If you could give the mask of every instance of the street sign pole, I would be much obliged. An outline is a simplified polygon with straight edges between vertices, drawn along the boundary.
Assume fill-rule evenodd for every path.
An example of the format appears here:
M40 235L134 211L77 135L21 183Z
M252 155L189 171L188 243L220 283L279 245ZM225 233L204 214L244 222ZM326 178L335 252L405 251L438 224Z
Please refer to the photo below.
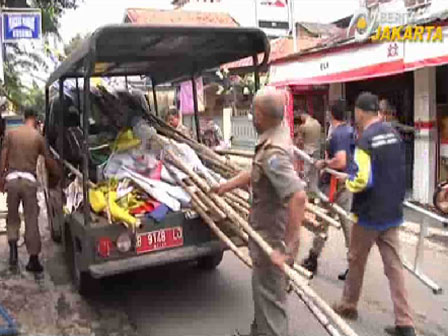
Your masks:
M289 0L289 10L290 22L292 29L293 41L294 49L294 53L297 53L297 32L295 19L294 10L294 0Z
M3 86L5 84L4 73L4 52L3 35L3 12L1 8L0 11L0 80Z

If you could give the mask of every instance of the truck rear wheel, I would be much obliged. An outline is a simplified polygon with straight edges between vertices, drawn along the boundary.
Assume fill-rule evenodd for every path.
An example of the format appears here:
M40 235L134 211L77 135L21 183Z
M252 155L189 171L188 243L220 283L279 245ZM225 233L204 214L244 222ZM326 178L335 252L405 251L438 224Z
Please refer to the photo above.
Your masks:
M65 251L68 265L71 273L73 284L76 289L80 295L85 296L91 295L97 289L98 283L88 272L81 271L79 267L79 257L78 248L75 240L70 231L70 227L66 226L65 231Z
M199 269L208 270L212 270L216 269L221 262L223 258L224 251L220 251L220 252L214 254L199 258L197 262L199 263L197 265Z

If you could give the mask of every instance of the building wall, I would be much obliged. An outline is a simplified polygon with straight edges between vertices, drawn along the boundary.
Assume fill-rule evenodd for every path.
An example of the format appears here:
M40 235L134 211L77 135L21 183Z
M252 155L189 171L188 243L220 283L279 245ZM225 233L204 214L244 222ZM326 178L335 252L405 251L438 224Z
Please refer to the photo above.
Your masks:
M436 102L436 67L430 67L417 70L414 73L414 122L420 129L415 138L414 149L414 179L413 198L417 201L426 204L432 203L432 199L436 181L436 145L438 141L437 137L436 120L437 115Z

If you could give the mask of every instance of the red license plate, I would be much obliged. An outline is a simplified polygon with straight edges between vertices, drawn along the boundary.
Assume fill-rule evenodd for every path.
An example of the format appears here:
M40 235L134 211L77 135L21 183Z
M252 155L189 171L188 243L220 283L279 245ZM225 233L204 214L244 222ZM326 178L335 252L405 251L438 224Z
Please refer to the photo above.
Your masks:
M183 232L181 227L177 227L173 228L169 228L150 232L142 233L137 235L136 247L136 251L138 254L143 253L171 248L176 247L183 246Z

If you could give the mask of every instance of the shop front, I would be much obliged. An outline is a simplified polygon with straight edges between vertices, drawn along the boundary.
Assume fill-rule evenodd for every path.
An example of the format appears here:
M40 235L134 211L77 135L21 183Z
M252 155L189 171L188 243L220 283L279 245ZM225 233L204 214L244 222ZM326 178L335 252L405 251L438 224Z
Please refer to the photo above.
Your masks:
M403 135L406 145L407 184L408 190L412 190L411 198L422 203L431 203L434 188L440 179L448 178L448 69L448 27L443 27L444 42L432 43L397 42L371 43L358 43L352 42L311 53L286 57L271 64L270 73L271 85L291 88L318 85L329 85L322 97L325 112L330 100L340 97L346 99L352 113L356 96L363 91L369 91L378 95L380 99L387 99L395 108L398 123L415 127L416 132ZM291 89L297 108L307 108L313 99L309 89L305 96L298 90Z

